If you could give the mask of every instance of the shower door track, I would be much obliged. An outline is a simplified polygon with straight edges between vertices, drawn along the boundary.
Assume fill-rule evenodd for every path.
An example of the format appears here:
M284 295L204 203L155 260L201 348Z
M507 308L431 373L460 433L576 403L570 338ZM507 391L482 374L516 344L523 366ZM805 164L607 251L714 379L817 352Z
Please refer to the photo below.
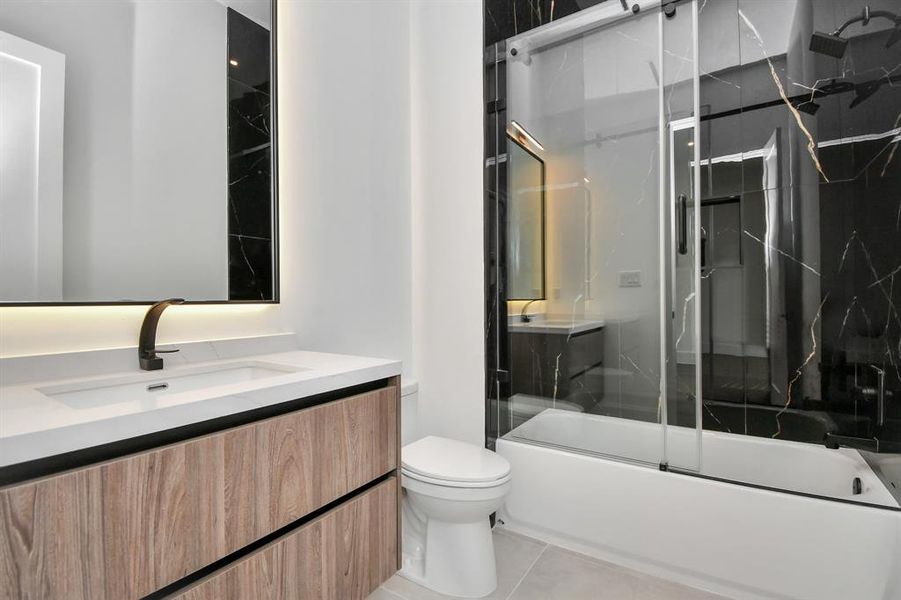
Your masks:
M639 7L637 11L633 9L625 10L609 2L603 2L593 7L587 8L559 20L548 23L507 39L506 43L510 51L510 60L529 61L532 53L563 44L577 37L665 4L665 0L635 0L631 5Z

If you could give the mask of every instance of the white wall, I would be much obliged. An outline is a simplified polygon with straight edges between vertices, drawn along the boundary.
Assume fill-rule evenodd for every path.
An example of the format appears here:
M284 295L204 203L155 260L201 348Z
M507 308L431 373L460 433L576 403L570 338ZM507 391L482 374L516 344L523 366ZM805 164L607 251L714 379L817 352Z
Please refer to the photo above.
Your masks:
M411 320L410 167L409 7L406 2L390 2L313 0L301 2L284 1L279 4L280 195L280 222L282 233L281 275L285 324L298 333L305 348L403 359L409 375L412 358L410 339Z
M476 0L417 3L353 1L281 1L279 5L280 209L282 303L270 306L178 306L168 309L158 332L162 343L295 330L303 348L403 359L405 375L419 379L421 434L434 433L482 444L484 440L484 356L482 238L482 4ZM0 356L128 345L134 345L145 307L0 308Z
M147 306L133 306L11 307L0 307L0 357L16 356L120 347L136 346L139 331ZM231 338L282 332L286 331L282 316L284 308L276 305L196 305L170 307L159 324L158 339L160 343L175 343L189 341Z
M482 26L482 4L477 0L438 0L415 3L412 10L411 63L412 100L413 304L413 348L416 374L420 383L419 416L423 432L448 436L479 444L484 443L484 368L483 211Z

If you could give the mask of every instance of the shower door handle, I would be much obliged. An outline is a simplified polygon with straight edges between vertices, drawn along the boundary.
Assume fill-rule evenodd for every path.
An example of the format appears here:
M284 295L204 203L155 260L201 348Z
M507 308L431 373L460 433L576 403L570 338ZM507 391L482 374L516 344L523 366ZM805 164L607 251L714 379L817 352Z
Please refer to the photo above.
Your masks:
M680 255L684 255L688 254L687 237L688 222L687 215L687 198L685 194L680 194L677 203L677 250Z

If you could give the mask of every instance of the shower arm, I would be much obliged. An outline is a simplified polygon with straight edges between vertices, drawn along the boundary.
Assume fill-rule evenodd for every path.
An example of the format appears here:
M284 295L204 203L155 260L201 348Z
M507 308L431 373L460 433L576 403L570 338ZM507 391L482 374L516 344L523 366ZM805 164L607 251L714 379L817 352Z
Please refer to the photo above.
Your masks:
M896 24L901 23L901 16L895 14L888 11L881 10L871 11L867 5L861 15L852 18L847 21L832 33L833 36L839 36L851 25L860 22L865 26L868 25L870 20L874 18L884 18L889 20Z

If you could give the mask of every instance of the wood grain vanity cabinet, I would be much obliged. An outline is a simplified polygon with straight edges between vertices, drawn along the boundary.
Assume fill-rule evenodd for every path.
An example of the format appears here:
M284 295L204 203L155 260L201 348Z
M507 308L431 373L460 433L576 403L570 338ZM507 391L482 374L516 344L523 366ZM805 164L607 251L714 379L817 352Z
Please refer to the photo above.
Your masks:
M397 547L395 502L397 495L397 478L392 477L298 529L281 537L258 551L223 568L173 596L179 600L242 600L246 599L271 600L340 600L365 597L396 571L396 551Z
M0 598L122 600L150 595L235 554L245 553L231 565L216 565L223 572L185 593L183 598L319 598L355 599L364 597L398 569L399 377L387 380L384 387L89 466L0 488Z

